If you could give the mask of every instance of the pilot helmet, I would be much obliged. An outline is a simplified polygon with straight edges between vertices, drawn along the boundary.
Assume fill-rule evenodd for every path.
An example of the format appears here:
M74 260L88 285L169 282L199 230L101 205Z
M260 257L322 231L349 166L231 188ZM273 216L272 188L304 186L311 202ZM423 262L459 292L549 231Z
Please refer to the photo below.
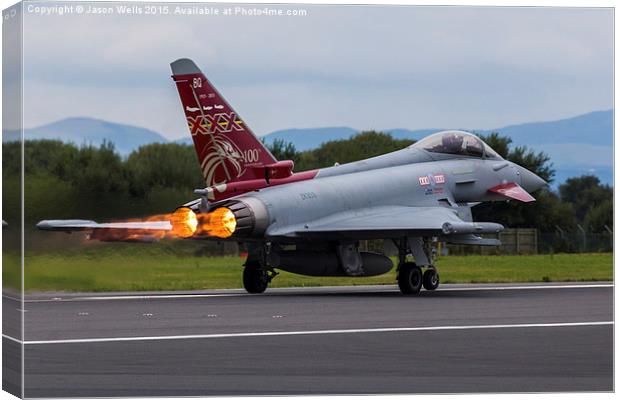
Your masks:
M462 148L463 140L463 136L456 133L449 133L442 136L442 144L446 151L453 152L459 152Z

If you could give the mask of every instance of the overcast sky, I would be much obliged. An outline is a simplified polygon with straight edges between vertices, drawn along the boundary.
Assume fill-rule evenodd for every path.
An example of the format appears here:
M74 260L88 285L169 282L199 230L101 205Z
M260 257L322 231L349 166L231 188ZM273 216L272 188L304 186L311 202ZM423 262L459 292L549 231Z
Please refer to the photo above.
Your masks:
M331 126L348 126L359 129L418 128L448 128L487 129L515 123L557 119L613 107L613 11L609 9L430 7L402 6L314 6L297 5L279 8L307 9L306 17L138 15L100 15L72 14L44 16L26 11L24 30L25 127L33 127L70 116L88 116L150 128L172 139L188 135L178 96L170 76L169 62L182 57L192 58L259 136L280 129Z

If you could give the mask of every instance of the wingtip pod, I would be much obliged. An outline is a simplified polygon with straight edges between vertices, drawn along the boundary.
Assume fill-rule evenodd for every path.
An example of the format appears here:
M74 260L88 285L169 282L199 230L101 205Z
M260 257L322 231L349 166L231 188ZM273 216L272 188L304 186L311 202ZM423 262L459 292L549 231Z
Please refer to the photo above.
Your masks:
M40 230L56 231L69 230L84 230L88 229L93 225L98 224L94 221L90 220L42 220L35 225Z
M201 74L201 70L198 67L191 59L186 58L182 58L174 61L170 64L171 69L174 76L180 75Z
M442 231L444 235L467 234L497 233L503 231L504 227L503 225L497 223L485 222L447 222L442 225Z

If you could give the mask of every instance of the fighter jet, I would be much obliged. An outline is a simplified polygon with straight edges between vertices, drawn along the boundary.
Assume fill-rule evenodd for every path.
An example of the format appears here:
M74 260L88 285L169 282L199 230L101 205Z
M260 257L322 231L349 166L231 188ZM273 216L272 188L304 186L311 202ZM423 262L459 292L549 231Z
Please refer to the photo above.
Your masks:
M393 268L393 262L387 255L359 250L361 240L382 239L387 249L398 255L398 284L402 294L418 294L422 289L435 290L439 284L439 275L433 260L433 245L438 242L473 245L499 245L498 239L483 238L480 234L500 232L504 226L491 222L473 222L471 208L481 202L514 200L524 202L535 201L530 193L545 186L546 182L532 172L501 157L477 136L461 131L445 131L433 134L404 149L369 159L310 171L294 172L293 160L276 160L192 60L180 59L171 63L172 72L206 185L195 191L198 198L180 206L172 213L141 221L98 223L86 220L44 220L37 225L40 229L59 231L88 231L91 239L114 241L151 241L169 237L236 241L246 245L248 253L243 272L243 284L248 293L263 293L280 269L300 275L358 277L385 274Z

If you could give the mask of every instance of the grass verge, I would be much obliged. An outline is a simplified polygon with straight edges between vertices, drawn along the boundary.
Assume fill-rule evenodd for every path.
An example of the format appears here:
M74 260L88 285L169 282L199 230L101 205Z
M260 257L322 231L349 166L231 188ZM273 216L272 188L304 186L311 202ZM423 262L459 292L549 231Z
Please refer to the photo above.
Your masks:
M239 257L200 257L174 254L159 250L150 251L123 249L116 251L105 249L68 253L28 255L25 259L25 288L29 291L91 291L96 292L113 291L178 290L186 290L242 287L241 275L243 259ZM531 282L570 281L596 281L613 279L613 255L609 253L593 254L568 254L517 256L450 256L437 259L437 265L443 283ZM394 268L390 273L374 277L358 278L306 277L283 272L273 280L272 287L349 285L395 284L396 273ZM3 257L3 279L6 286L18 288L20 280L19 258L5 253Z

